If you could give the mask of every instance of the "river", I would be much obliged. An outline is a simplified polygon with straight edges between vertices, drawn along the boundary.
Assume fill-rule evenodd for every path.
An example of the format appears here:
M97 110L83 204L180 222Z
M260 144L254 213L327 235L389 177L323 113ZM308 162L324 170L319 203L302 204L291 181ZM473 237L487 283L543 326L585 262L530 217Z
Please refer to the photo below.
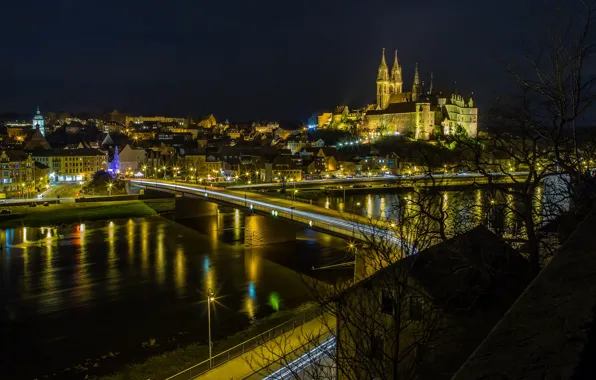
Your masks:
M19 228L0 230L0 242L4 248L0 253L0 330L2 342L0 379L34 379L46 375L53 379L83 379L86 374L99 375L122 369L125 365L190 342L206 342L208 332L205 299L208 288L212 288L219 299L212 323L214 341L248 327L253 320L269 316L279 310L294 308L310 300L311 295L298 272L326 281L351 277L350 269L312 271L311 268L350 260L345 240L307 230L299 230L295 242L252 248L243 245L243 215L241 211L213 206L218 209L216 214L195 219L185 225L160 217L85 223L62 228ZM414 195L410 191L389 191L379 194L347 194L345 200L340 193L314 199L314 204L344 212L354 212L372 218L392 218L392 205ZM488 201L483 190L446 191L442 200L481 206ZM471 215L471 223L480 223L483 215ZM146 344L153 340L157 343L150 348ZM511 197L504 200L514 205Z
M215 291L219 301L211 318L214 341L248 327L253 320L267 316L281 309L290 309L310 300L310 292L297 272L309 274L311 266L319 266L345 256L343 240L306 230L298 232L296 242L247 249L242 242L243 214L233 210L194 222L206 228L201 232L161 217L83 223L61 228L19 228L0 230L0 242L3 246L0 257L0 331L2 342L0 379L56 378L81 379L87 374L98 375L121 369L127 364L192 341L206 341L208 332L205 296L209 287ZM154 339L156 344L147 348L147 343Z

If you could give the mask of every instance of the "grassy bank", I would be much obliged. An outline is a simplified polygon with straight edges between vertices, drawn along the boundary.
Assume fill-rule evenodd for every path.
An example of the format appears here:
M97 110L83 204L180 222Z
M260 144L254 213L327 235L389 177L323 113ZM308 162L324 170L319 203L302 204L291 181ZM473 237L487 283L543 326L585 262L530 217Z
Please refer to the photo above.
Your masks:
M124 370L115 374L99 378L99 380L145 380L164 379L188 368L204 360L208 359L208 344L192 343L190 345L167 352L160 355L153 356L142 363L130 365ZM291 310L280 311L268 317L258 320L249 328L230 336L223 340L213 342L213 355L233 347L259 334L275 327L284 322L302 313L312 307L309 303L298 308Z
M0 215L0 228L23 226L34 227L61 224L67 224L112 219L154 216L161 212L173 210L174 206L174 199L155 199L149 200L114 201L91 203L67 203L45 206L30 207L26 206L9 206L1 207L12 210L12 214Z

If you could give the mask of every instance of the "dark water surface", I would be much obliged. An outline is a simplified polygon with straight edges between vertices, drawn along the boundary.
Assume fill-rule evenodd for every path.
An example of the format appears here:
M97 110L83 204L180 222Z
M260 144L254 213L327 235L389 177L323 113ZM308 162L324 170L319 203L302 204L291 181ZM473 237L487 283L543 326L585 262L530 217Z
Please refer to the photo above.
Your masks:
M253 319L269 315L280 309L292 308L310 300L310 294L296 270L307 274L311 267L333 262L345 256L343 240L310 231L298 231L298 241L253 249L243 246L242 212L233 210L193 221L199 231L160 217L87 223L60 228L20 228L0 230L0 242L4 248L0 254L0 334L2 342L0 379L64 378L83 379L87 373L100 374L121 368L126 364L190 341L205 341L207 337L207 317L204 299L208 289L213 288L220 300L211 321L215 340L248 327ZM160 346L151 348L144 347L152 338ZM323 278L331 274L316 271Z

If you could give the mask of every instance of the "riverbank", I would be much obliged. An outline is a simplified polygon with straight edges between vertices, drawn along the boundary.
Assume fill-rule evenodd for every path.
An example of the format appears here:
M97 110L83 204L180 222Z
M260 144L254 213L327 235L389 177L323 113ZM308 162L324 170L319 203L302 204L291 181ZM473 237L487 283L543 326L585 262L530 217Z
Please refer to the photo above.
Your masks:
M37 207L21 206L6 206L2 208L12 210L11 214L0 215L0 228L20 227L21 226L34 227L63 224L68 224L113 219L154 216L161 213L175 210L175 201L172 197L164 199L135 200L123 201L114 201L87 203L71 203L51 204L47 206L38 205Z
M208 345L205 341L198 343L192 343L185 347L183 347L158 355L152 356L144 362L130 365L122 371L108 376L100 377L92 377L96 380L151 380L164 379L182 371L204 360L208 360ZM253 325L247 329L239 332L230 336L225 339L213 342L213 355L217 354L242 343L251 338L275 327L313 308L313 304L305 304L295 309L281 311L259 320L255 321Z

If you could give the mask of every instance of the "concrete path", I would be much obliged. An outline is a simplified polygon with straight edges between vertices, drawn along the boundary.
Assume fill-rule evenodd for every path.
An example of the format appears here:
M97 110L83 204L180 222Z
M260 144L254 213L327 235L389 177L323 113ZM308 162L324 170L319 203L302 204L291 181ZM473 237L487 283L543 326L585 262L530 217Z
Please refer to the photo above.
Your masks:
M326 315L314 319L301 326L278 337L236 358L231 360L220 366L196 378L199 380L223 380L227 379L240 380L248 377L257 371L273 363L286 356L290 356L295 351L301 349L305 350L312 348L312 344L308 345L315 338L323 334L328 333L330 327L334 328L336 322L334 317ZM263 373L263 378L267 373Z

